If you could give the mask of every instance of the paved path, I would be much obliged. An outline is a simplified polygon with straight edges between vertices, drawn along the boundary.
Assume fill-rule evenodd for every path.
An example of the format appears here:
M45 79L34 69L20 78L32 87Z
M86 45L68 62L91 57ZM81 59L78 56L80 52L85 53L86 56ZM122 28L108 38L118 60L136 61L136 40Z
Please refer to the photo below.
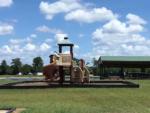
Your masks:
M0 77L0 80L24 80L28 81L35 80L43 80L45 78L43 77Z
M44 76L42 77L37 77L39 76L35 77L0 77L0 80L10 80L23 81L27 81L40 80L44 80ZM90 76L90 80L95 80L95 81L99 80L99 76ZM65 79L68 80L71 78L68 76L66 76Z

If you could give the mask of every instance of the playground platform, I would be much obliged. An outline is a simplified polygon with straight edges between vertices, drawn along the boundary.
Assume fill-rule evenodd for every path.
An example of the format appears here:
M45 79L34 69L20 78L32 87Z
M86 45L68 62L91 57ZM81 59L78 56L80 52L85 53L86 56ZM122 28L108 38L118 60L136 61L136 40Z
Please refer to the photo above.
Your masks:
M92 81L89 83L70 83L69 81L65 81L61 84L57 82L51 82L51 83L47 81L41 81L37 80L39 81L23 81L19 82L11 83L0 85L0 89L33 89L37 88L35 89L51 88L139 88L139 84L134 83L129 81L121 80L106 80Z

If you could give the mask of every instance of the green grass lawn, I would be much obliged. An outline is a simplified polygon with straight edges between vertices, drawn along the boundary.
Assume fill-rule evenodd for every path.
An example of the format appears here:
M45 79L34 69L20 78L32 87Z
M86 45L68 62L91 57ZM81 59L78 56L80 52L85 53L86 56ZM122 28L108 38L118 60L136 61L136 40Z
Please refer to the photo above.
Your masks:
M45 89L9 89L5 90L0 89L0 108L12 107L27 108L27 110L23 113L150 113L150 80L141 80L139 81L134 81L139 83L140 84L140 88L67 88Z
M18 81L12 80L0 80L0 85L10 83L16 82ZM0 90L0 92L1 92L1 91Z

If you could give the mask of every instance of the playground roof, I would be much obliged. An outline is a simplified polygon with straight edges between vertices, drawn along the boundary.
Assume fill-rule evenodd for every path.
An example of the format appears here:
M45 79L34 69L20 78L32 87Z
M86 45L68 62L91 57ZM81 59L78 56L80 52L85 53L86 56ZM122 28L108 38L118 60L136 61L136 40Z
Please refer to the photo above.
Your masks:
M58 45L69 46L73 46L73 44L66 36L64 39L59 42L58 41Z

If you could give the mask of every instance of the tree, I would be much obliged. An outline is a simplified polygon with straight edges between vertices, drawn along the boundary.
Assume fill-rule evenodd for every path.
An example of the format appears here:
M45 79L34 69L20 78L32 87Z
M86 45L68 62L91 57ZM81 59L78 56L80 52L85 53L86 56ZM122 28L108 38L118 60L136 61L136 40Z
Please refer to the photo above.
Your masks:
M93 58L93 68L92 66L93 73L94 75L98 75L98 69L99 71L98 66L98 60L95 59L97 58Z
M41 72L42 72L43 66L43 61L41 57L35 57L33 60L33 71L34 73Z
M20 60L20 58L14 58L16 59L12 59L12 61L11 65L13 70L13 74L15 74L15 75L19 73L21 69L22 64Z
M26 64L21 67L21 71L23 75L26 75L30 73L32 69L32 66L31 66L27 64Z
M9 75L13 75L13 67L12 66L8 66L7 69L7 74Z
M1 64L0 67L0 76L2 73Z
M8 66L6 61L4 59L1 64L1 74L3 75L7 74L7 70Z
M98 65L98 60L95 59L97 58L93 58L93 67L97 67Z
M79 65L79 59L74 57L73 60L74 61L78 64L76 65Z

